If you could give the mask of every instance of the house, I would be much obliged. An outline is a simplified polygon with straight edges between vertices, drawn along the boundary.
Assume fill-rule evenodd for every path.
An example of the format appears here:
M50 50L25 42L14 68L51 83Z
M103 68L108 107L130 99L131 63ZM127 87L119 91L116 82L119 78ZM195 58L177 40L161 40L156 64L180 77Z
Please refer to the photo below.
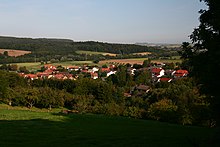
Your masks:
M168 76L173 76L175 72L175 70L167 69L169 70L165 70L165 74Z
M108 66L110 67L109 68L112 70L113 70L117 67L113 64L112 64Z
M78 66L68 66L67 69L69 71L79 71L80 67Z
M136 69L134 67L131 71L131 75L135 75L135 73Z
M158 79L158 82L171 82L173 80L170 78L162 77Z
M185 77L190 73L186 70L178 70L174 72L174 77L176 78Z
M39 72L36 74L38 78L44 78L44 79L49 77L50 74L46 72Z
M148 93L150 90L150 86L144 85L140 85L134 88L136 89L140 92Z
M109 77L111 75L116 73L116 71L111 71L107 73L107 77Z
M99 68L97 67L93 67L92 69L92 73L93 71L94 73L99 71Z
M61 80L64 79L64 75L62 74L56 74L52 76L54 77L53 78Z
M128 98L132 96L130 93L124 93L124 97L127 97Z
M151 69L152 77L159 77L157 78L164 76L165 74L165 70L161 68L153 68Z
M54 70L52 71L56 70L56 67L52 65L48 64L43 66L45 67L43 68L47 69Z
M82 73L88 73L88 70L86 69L81 70Z
M55 71L51 69L46 69L44 72L44 73L51 74Z
M101 72L110 72L110 68L101 68Z
M28 74L24 75L24 78L30 79L31 80L38 79L37 75L33 74Z
M94 79L98 79L98 73L89 73L91 74L91 78Z

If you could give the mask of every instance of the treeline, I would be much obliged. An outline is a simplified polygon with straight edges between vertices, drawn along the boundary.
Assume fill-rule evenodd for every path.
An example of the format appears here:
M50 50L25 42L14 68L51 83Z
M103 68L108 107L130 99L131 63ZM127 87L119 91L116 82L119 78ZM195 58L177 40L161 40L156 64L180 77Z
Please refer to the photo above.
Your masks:
M0 63L10 63L23 62L46 61L55 60L59 61L64 60L93 60L97 58L100 60L101 59L111 58L109 57L97 55L89 55L86 57L83 55L76 54L75 51L80 50L92 51L105 52L119 54L119 58L131 57L127 55L140 52L151 52L156 54L165 53L165 51L160 49L159 50L153 47L142 46L138 45L130 44L114 44L98 42L89 41L85 42L75 42L71 40L65 39L48 39L44 38L40 39L24 38L4 37L0 37L0 48L5 49L10 49L25 50L33 52L31 54L27 54L23 56L17 57L8 57L1 55L0 56ZM110 57L113 58L115 57Z
M200 94L195 82L191 79L181 79L171 83L162 83L152 84L145 78L151 78L145 74L140 74L136 77L132 77L125 73L125 68L121 68L116 74L109 77L106 81L100 80L94 80L87 78L79 79L75 81L69 80L40 80L28 81L18 76L17 74L0 71L0 101L11 105L31 107L46 108L65 107L72 110L77 110L81 113L90 113L110 115L123 116L146 119L151 119L175 123L183 124L212 126L214 121L212 119L212 111L210 110L208 98L204 95ZM148 92L142 92L135 88L137 84L143 82L151 86L151 90ZM130 92L131 96L125 96L125 92Z

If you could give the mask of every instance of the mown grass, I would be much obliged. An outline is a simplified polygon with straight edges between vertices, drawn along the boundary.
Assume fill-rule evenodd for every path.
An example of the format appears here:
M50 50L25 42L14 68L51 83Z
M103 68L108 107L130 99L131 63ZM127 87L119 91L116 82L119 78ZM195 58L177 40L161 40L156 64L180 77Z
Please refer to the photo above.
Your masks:
M194 146L199 145L204 146L208 145L212 146L209 142L211 136L214 132L214 129L198 127L184 126L153 121L133 119L122 117L113 117L100 115L84 114L75 114L63 115L56 112L50 112L33 110L28 110L21 108L19 110L15 109L0 107L0 147L17 146L82 146L123 146L164 146Z

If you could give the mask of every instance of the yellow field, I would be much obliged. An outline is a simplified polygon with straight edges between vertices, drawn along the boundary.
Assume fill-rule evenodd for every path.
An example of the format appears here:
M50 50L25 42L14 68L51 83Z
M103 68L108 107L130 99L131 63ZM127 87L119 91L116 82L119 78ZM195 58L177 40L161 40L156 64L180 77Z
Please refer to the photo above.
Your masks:
M25 54L29 54L32 52L30 51L20 50L6 49L0 49L0 53L3 54L6 50L8 52L8 56L16 56L14 57L20 56Z

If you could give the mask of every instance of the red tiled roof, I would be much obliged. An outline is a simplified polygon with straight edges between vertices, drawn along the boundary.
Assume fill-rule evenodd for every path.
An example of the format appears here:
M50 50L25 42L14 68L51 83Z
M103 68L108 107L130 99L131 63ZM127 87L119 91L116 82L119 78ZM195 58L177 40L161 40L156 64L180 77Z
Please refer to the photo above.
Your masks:
M78 69L80 67L78 66L69 66L66 68L71 69Z
M168 82L173 79L170 78L160 78L160 81L164 82Z
M177 70L174 74L174 76L181 77L185 76L190 73L186 70Z
M103 72L107 71L106 72L110 71L110 68L102 68L101 71Z
M37 75L33 74L26 74L25 77L30 78L37 78Z
M88 73L87 72L89 71L85 69L80 72Z
M152 68L151 72L154 73L160 74L159 73L164 69L161 68Z
M186 70L178 70L174 73L183 74L188 74L188 71Z

